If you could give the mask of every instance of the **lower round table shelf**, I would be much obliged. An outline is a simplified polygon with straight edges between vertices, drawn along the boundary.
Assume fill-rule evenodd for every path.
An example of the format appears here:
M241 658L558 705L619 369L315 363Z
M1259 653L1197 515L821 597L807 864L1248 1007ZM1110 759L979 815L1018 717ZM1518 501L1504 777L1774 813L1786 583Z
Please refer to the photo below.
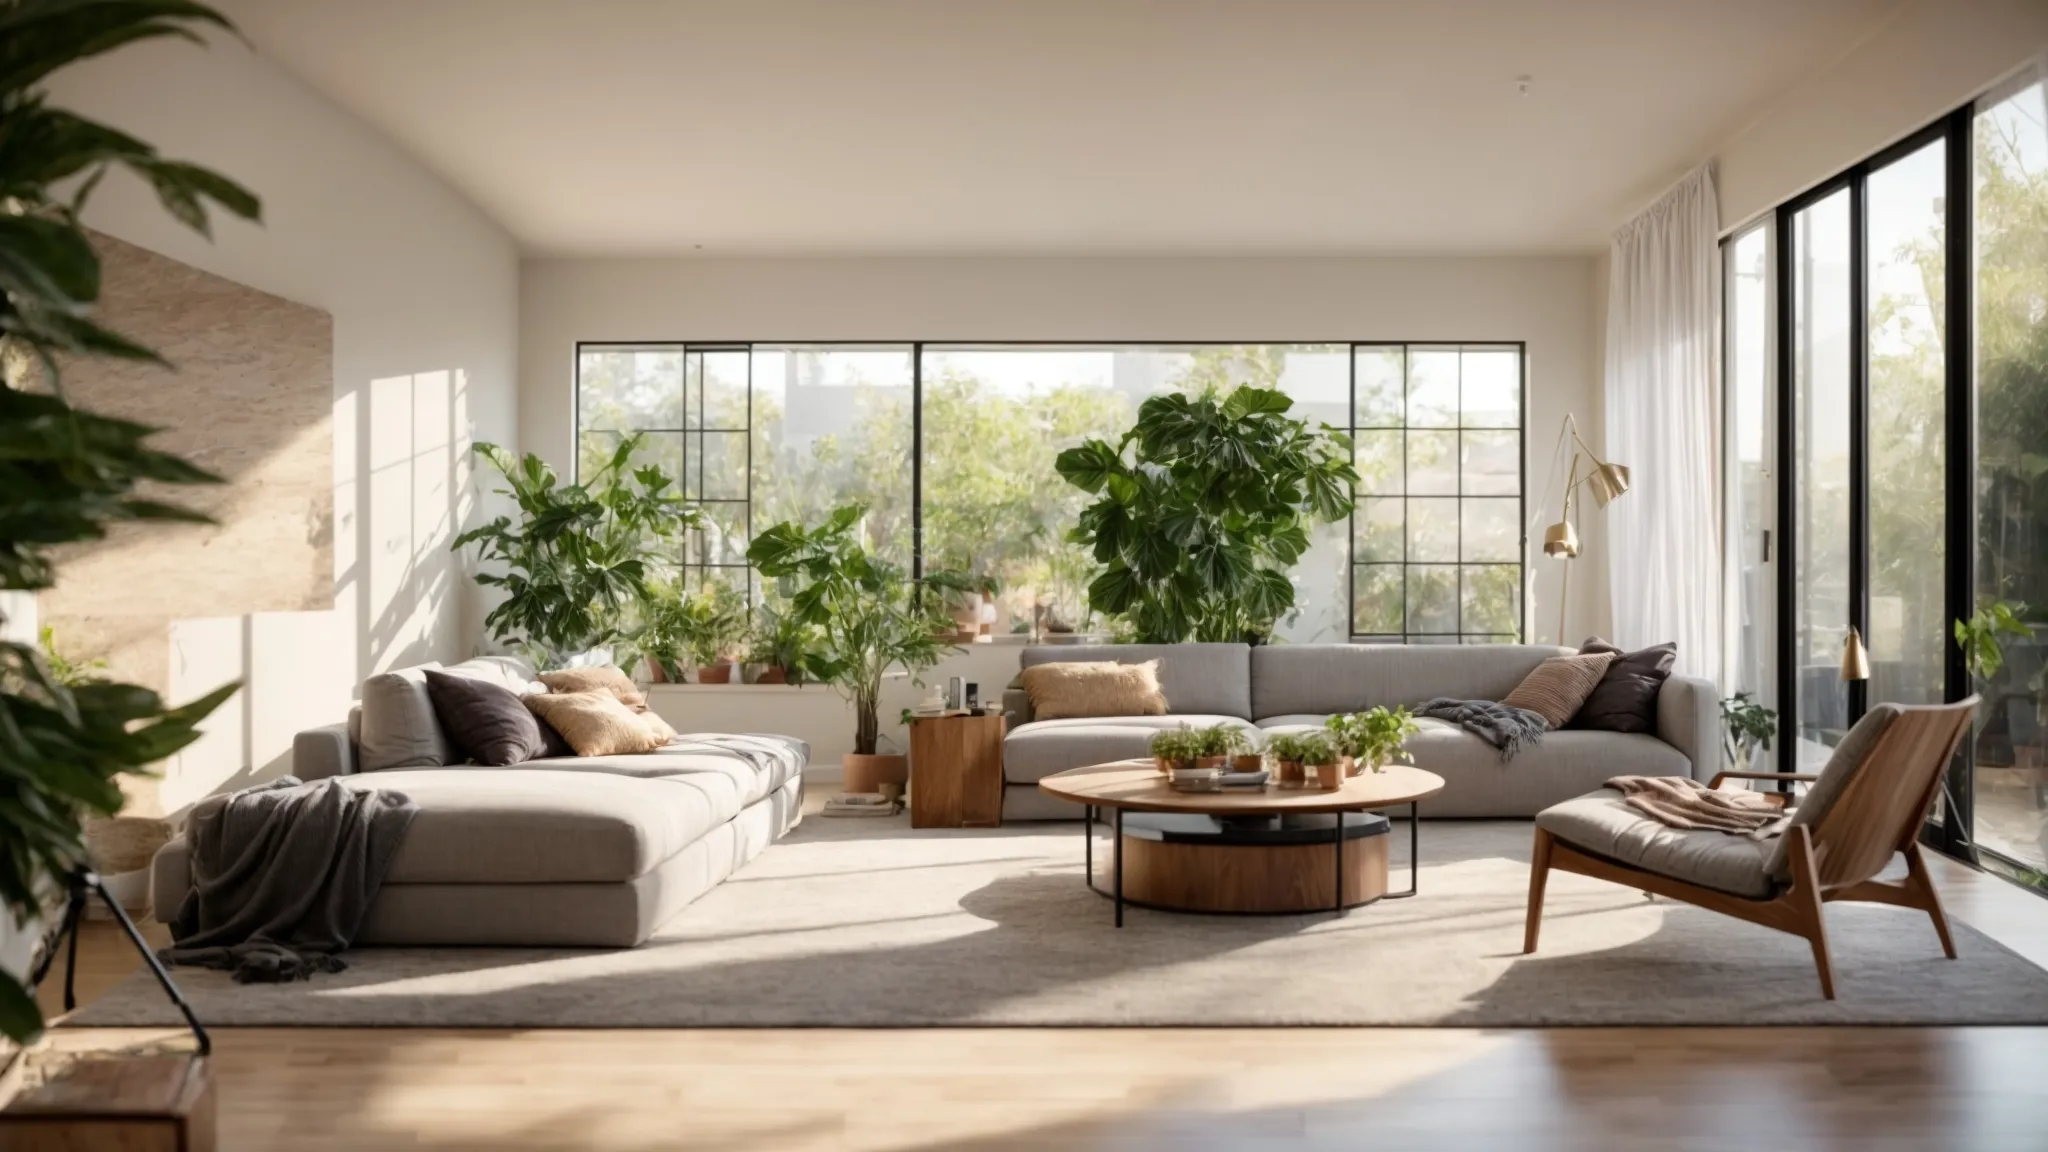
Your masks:
M1186 814L1128 813L1122 820L1123 901L1129 905L1159 910L1218 914L1279 915L1352 908L1377 901L1389 892L1389 822L1383 815L1312 814L1241 818ZM1343 819L1341 864L1335 857L1338 819ZM1106 874L1095 885L1104 896L1113 878ZM1336 896L1341 873L1342 900Z

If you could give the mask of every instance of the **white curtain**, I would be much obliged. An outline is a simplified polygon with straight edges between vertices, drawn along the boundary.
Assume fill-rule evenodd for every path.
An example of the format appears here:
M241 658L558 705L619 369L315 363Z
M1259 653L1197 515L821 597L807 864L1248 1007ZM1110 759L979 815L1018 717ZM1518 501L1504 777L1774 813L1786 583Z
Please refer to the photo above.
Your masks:
M1702 166L1614 235L1612 246L1605 377L1605 446L1609 459L1632 468L1632 489L1606 508L1615 641L1629 649L1676 640L1678 673L1717 679L1721 672L1721 604L1717 484L1719 321L1718 211L1711 171Z

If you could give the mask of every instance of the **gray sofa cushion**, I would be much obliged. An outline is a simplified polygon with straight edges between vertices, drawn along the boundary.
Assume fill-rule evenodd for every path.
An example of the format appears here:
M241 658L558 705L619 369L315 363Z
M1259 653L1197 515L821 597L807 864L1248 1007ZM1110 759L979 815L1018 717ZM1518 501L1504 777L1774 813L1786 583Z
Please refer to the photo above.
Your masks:
M364 680L361 689L362 706L358 758L358 770L366 772L415 767L437 767L460 761L461 754L439 725L425 682L424 671L442 667L437 662L379 674Z
M1682 753L1652 736L1603 732L1568 730L1545 733L1540 743L1503 763L1497 749L1461 728L1433 718L1421 718L1421 731L1406 746L1416 766L1446 779L1444 791L1422 803L1421 809L1428 816L1465 818L1528 817L1553 804L1601 787L1608 778L1624 774L1690 776L1690 762ZM1322 717L1307 716L1297 725L1261 725L1265 735L1320 728Z
M1776 891L1764 864L1771 844L1714 830L1668 828L1629 807L1619 791L1604 788L1548 808L1537 815L1535 824L1564 841L1598 856L1745 898L1768 899Z
M1898 704L1879 704L1873 706L1849 731L1835 748L1818 778L1794 810L1790 825L1812 827L1818 825L1830 812L1849 784L1861 770L1885 733L1904 710ZM1789 883L1791 879L1787 838L1780 836L1776 841L1767 863L1769 874L1779 881Z
M1571 649L1531 645L1269 645L1250 650L1253 719L1299 713L1320 714L1351 712L1375 706L1415 706L1435 696L1500 701L1547 657L1572 653Z
M1004 742L1004 778L1011 783L1033 783L1055 773L1089 765L1149 756L1149 741L1156 732L1186 723L1197 727L1226 723L1251 729L1251 724L1234 716L1193 714L1161 716L1062 719L1034 722L1009 733Z
M1108 661L1130 664L1159 659L1159 680L1171 715L1208 714L1250 719L1252 711L1250 648L1241 644L1202 643L1170 645L1045 645L1024 648L1021 658L1022 667L1061 662Z
M552 771L522 766L504 770L409 769L343 778L349 787L398 789L419 803L419 811L392 863L387 884L505 884L622 882L641 876L738 813L744 805L733 781L722 775L689 775L645 779L602 773Z
M689 776L717 777L726 779L743 805L753 803L801 776L808 759L808 744L790 737L766 737L788 747L789 753L759 765L748 759L691 749L687 743L665 747L649 753L580 758L576 757L536 759L514 767L552 771L597 773L645 778Z

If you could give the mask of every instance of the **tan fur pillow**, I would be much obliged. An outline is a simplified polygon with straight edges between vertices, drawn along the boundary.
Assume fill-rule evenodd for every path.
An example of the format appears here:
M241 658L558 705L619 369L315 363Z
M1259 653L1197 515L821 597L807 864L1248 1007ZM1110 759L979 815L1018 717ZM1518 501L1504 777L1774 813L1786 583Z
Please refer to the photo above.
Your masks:
M646 708L645 697L631 679L615 666L600 666L557 670L540 673L538 677L551 693L576 693L599 689L607 691L630 709L637 711Z
M522 698L525 704L569 743L579 757L587 757L651 752L666 743L646 722L608 691L600 689L576 692L531 694Z
M636 713L636 717L646 726L654 737L663 745L673 742L677 735L673 727L658 714L650 709L643 709Z
M1549 657L1526 677L1501 703L1542 715L1552 731L1564 727L1601 683L1608 665L1615 659L1615 652Z
M1160 715L1167 711L1167 704L1157 680L1158 660L1135 664L1100 662L1047 663L1024 669L1020 679L1031 700L1034 719Z

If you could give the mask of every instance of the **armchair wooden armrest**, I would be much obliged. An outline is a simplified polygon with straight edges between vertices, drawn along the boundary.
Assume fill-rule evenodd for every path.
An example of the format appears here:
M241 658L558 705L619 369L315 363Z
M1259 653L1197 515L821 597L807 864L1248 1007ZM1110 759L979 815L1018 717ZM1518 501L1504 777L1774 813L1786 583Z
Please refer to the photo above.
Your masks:
M1723 771L1714 776L1709 785L1709 789L1718 789L1724 780L1735 779L1774 781L1791 781L1811 783L1818 780L1818 774L1734 771Z

